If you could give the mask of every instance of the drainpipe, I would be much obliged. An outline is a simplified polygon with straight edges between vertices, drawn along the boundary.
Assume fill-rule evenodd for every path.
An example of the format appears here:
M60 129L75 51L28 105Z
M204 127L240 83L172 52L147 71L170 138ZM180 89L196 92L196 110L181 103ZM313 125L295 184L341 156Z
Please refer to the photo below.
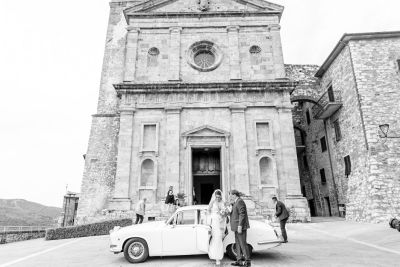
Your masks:
M324 120L324 127L326 139L328 153L330 166L332 178L335 195L337 206L339 216L340 216L339 207L339 202L337 188L335 180L335 176L334 176L332 160L331 156L331 152L329 142L330 138L328 138L327 125L326 120Z

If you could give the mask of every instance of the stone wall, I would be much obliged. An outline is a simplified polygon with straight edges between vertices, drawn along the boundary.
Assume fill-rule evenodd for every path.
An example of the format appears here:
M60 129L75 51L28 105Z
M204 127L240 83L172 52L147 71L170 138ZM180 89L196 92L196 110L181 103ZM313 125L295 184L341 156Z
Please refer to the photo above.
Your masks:
M354 69L354 73L360 98L360 102L368 145L368 157L367 174L365 178L365 185L361 187L356 183L349 183L349 192L353 189L360 193L349 199L351 207L348 219L377 222L386 222L389 218L400 214L400 139L380 139L377 134L380 124L388 123L390 127L389 135L395 135L400 136L400 127L399 123L400 113L400 74L397 62L400 58L400 37L353 41L349 42Z
M291 102L311 102L313 103L317 102L320 96L319 92L320 88L319 83L319 79L314 76L320 66L316 65L290 64L285 64L286 77L299 83L296 87L296 89L292 92L291 97Z
M94 115L92 119L92 126L89 141L88 149L86 155L85 164L77 215L75 223L80 224L89 222L87 217L91 217L101 212L106 206L113 193L116 168L117 146L117 142L119 127L119 117L112 115Z
M126 29L127 24L122 11L127 7L138 3L141 1L112 1L110 4L110 12L105 44L105 48L97 108L97 114L93 115L88 147L86 155L84 171L81 188L81 195L78 208L76 224L81 224L87 222L88 218L100 213L105 208L108 200L112 197L116 168L117 145L119 126L119 117L117 113L119 100L112 84L123 81L124 69L126 33Z
M14 232L16 231L8 232L1 232L0 235L0 244L12 243L13 242L29 240L33 239L44 238L45 234L45 230L40 230L42 231L24 231Z

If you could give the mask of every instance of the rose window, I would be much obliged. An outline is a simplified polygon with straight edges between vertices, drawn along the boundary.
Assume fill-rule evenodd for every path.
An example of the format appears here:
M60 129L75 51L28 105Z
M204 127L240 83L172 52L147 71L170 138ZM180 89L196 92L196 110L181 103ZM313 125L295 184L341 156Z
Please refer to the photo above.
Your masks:
M215 61L215 57L214 54L209 51L201 51L194 56L194 61L196 65L204 69L208 68L213 65Z
M194 68L200 71L211 71L218 67L222 60L222 53L216 45L211 42L207 41L202 41L194 44L189 48L187 58L189 64Z

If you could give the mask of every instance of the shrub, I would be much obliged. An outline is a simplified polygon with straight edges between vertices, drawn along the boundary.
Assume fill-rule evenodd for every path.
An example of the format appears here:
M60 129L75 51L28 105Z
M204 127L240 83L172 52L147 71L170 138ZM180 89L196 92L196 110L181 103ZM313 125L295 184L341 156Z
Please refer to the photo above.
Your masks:
M48 229L46 231L45 239L48 240L64 239L71 238L92 236L103 235L108 235L110 230L114 228L114 226L120 226L122 227L132 225L132 219L126 218L127 219L112 220L95 223L80 225L76 226Z

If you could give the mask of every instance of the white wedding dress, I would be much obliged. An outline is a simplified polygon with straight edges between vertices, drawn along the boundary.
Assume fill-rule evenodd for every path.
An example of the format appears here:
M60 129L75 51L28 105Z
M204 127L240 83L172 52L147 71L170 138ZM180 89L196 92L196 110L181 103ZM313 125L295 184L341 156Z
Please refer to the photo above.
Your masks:
M218 261L222 260L224 254L223 249L223 239L225 235L225 218L219 214L219 210L224 209L224 204L221 200L221 202L213 201L211 208L211 220L212 236L211 241L209 246L209 250L208 254L210 259Z

